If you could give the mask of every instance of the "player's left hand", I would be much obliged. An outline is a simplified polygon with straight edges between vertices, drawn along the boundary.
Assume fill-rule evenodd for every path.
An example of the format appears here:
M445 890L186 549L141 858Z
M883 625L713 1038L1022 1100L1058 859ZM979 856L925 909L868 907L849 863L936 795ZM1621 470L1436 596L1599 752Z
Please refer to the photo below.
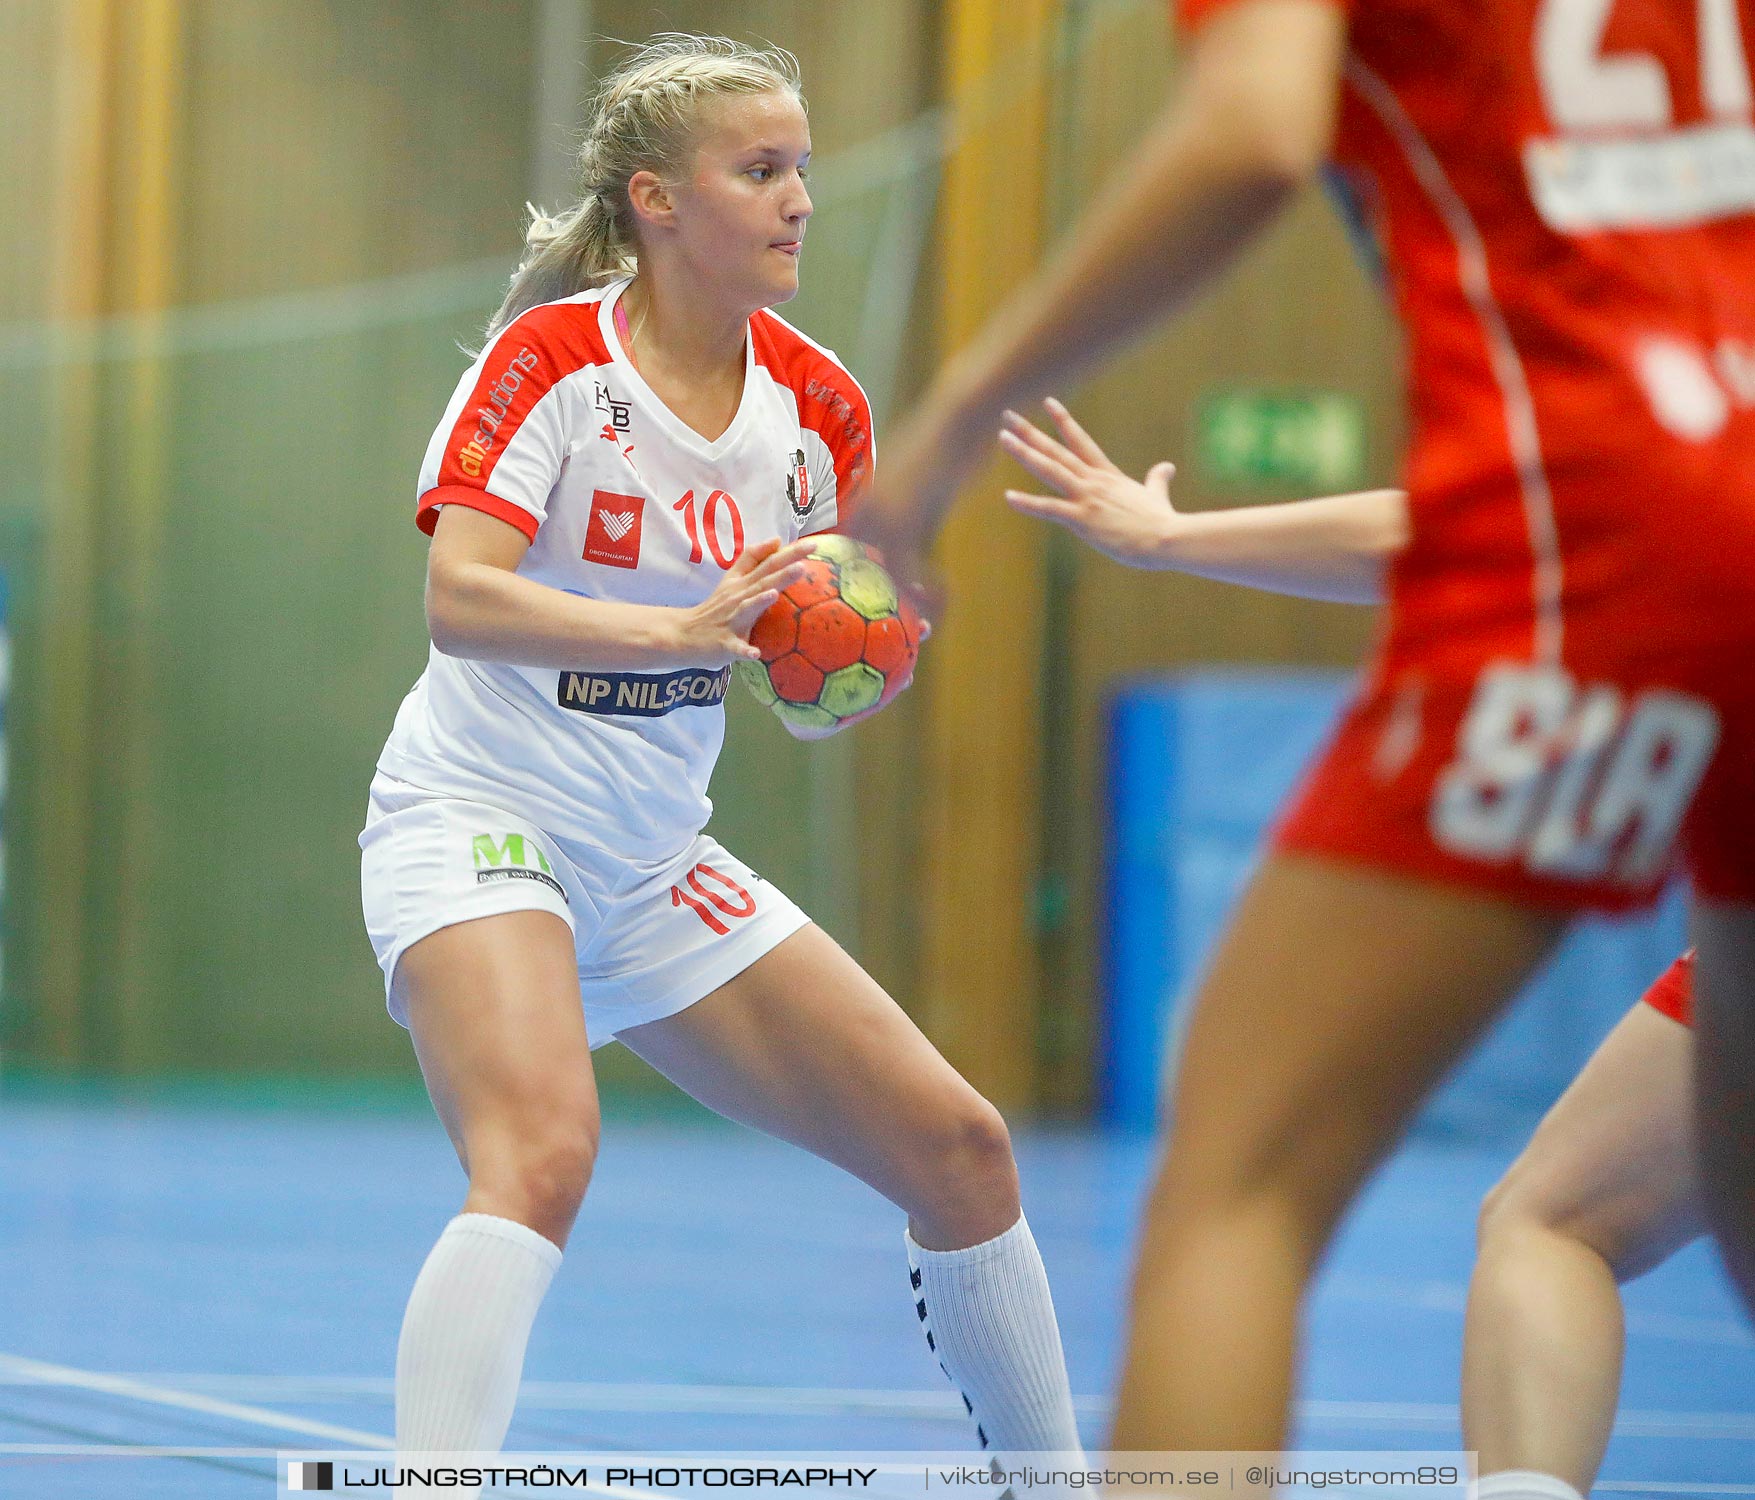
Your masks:
M1168 491L1176 467L1167 462L1154 465L1141 484L1115 465L1060 401L1050 398L1043 404L1062 435L1059 441L1015 412L1007 411L999 440L1001 447L1032 474L1059 492L1059 497L1007 490L1004 499L1017 511L1057 523L1103 554L1129 567L1164 568L1164 549L1179 521Z

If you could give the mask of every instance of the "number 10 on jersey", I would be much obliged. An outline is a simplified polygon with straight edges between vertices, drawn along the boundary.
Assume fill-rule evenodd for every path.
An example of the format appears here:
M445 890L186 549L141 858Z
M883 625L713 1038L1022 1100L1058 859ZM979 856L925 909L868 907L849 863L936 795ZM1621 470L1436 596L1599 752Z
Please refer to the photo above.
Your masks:
M698 506L695 493L692 489L671 507L681 513L691 549L689 560L691 564L700 564L708 551L719 568L728 570L742 554L745 544L744 529L740 510L734 497L724 490L713 490L703 506ZM722 527L727 521L729 525L729 551L722 543Z

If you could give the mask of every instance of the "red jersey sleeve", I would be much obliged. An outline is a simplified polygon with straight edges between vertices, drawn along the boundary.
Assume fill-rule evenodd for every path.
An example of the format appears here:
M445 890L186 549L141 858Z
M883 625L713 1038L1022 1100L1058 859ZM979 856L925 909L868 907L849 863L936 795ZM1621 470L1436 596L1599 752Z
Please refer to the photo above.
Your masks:
M870 405L862 388L834 354L803 335L772 312L764 311L752 319L756 362L796 400L802 447L797 451L789 493L804 536L845 526L875 471L875 442Z
M429 445L418 488L416 524L430 536L444 504L462 504L498 517L534 539L568 448L566 406L554 393L563 381L610 359L597 323L596 301L551 303L526 312L500 333L463 377Z

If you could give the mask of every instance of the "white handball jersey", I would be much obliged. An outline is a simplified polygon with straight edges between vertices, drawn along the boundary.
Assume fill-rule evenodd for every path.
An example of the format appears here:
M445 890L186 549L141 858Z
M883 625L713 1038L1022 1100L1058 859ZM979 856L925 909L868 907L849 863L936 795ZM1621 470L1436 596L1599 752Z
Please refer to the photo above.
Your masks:
M527 311L498 336L462 379L428 448L419 483L417 522L430 535L443 505L468 505L516 526L532 541L516 572L538 583L597 599L667 606L691 606L711 593L746 546L776 535L786 540L836 527L872 471L874 451L869 405L859 386L835 357L767 310L750 319L742 400L729 428L711 443L690 429L656 397L623 352L611 319L625 280ZM729 667L688 667L662 672L561 671L455 658L432 649L426 671L403 703L378 765L390 775L432 790L506 807L554 833L644 860L664 857L692 839L709 818L708 780L722 742Z

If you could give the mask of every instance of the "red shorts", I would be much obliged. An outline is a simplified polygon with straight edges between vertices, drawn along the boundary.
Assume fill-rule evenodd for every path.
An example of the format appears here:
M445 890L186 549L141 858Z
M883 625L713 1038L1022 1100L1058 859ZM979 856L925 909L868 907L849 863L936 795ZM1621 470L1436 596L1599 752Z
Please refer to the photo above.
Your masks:
M1645 993L1643 1000L1658 1011L1685 1025L1692 1025L1694 951L1690 950L1672 963Z
M1513 660L1488 660L1472 678L1380 664L1353 701L1325 751L1304 781L1276 832L1276 847L1357 861L1560 910L1626 910L1648 905L1679 867L1686 868L1699 894L1723 901L1755 902L1755 682L1712 681L1712 672L1628 682L1629 674L1581 680L1564 669L1535 667Z
M1632 909L1649 903L1669 876L1684 870L1707 899L1755 903L1755 321L1718 352L1752 368L1715 435L1679 434L1655 418L1637 381L1611 362L1581 373L1549 350L1527 363L1541 455L1535 472L1502 466L1503 432L1475 431L1437 396L1415 401L1416 427L1408 464L1412 539L1394 564L1384 642L1368 677L1278 829L1279 847L1333 855L1562 911Z

